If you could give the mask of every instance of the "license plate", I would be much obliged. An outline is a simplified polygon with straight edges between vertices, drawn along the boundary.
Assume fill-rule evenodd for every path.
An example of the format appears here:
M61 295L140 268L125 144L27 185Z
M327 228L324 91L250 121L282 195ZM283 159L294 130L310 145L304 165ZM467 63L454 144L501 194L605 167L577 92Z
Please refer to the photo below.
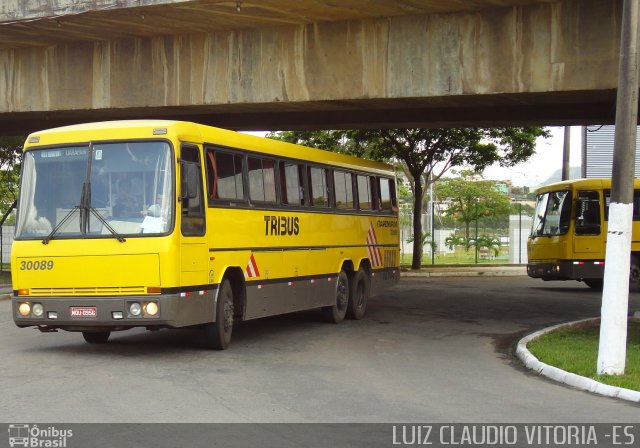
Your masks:
M77 318L84 318L97 317L97 307L70 307L70 316Z

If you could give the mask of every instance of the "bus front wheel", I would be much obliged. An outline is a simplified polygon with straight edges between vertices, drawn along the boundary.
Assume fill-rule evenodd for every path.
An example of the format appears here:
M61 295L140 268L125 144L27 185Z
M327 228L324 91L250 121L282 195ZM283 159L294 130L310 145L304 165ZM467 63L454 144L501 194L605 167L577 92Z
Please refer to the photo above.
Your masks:
M343 271L341 271L337 280L335 294L335 301L333 305L322 308L322 311L326 321L333 323L338 323L344 320L347 312L349 300L349 282L347 274Z
M363 318L366 310L370 292L370 280L366 270L360 269L354 276L350 291L349 303L347 311L347 316L352 319L359 320Z
M105 332L82 332L84 338L87 343L98 344L107 342L111 332L107 331Z
M233 290L228 279L225 279L222 283L216 304L216 321L206 324L204 328L206 345L209 348L217 350L223 350L227 348L231 340L234 318L234 303Z

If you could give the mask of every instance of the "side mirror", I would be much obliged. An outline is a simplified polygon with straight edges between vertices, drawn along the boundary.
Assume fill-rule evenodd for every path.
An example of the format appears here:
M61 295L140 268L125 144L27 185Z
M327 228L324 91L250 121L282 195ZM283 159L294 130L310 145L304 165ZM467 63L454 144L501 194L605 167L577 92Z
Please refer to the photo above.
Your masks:
M182 163L181 190L181 195L182 199L192 199L198 197L198 182L199 178L198 173L198 165L191 163Z

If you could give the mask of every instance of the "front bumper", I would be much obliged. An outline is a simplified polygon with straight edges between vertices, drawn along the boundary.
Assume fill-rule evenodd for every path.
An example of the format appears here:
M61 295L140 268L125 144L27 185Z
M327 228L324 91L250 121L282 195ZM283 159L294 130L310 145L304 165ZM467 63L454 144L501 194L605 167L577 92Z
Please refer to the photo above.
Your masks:
M20 327L36 326L44 330L62 329L72 331L118 330L136 327L159 328L176 328L201 324L215 321L215 299L217 293L217 289L185 294L170 294L135 296L95 297L36 297L14 296L12 300L12 311L15 324ZM133 316L129 311L130 303L138 302L142 307L149 302L156 302L160 311L155 316L149 316L143 311L140 316ZM19 311L20 304L26 302L32 306L40 303L45 310L40 318L33 315L22 316ZM96 315L89 317L72 317L71 310L76 307L87 308L95 308Z
M527 275L533 278L541 278L544 280L578 280L603 278L604 274L604 260L558 260L553 262L530 262L527 266Z

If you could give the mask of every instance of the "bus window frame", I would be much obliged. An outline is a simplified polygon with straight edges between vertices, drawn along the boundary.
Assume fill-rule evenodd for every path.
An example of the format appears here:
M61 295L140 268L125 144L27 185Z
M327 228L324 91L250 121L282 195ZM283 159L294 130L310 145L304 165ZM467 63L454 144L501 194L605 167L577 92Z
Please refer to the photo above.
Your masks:
M141 138L111 139L106 139L82 141L72 141L47 145L28 144L23 147L20 157L22 163L25 155L30 152L44 150L53 150L62 148L81 147L88 147L91 143L95 146L108 144L133 143L150 143L159 142L168 144L171 172L171 197L172 219L168 226L168 231L160 233L120 233L120 235L129 238L151 238L168 236L172 234L176 229L179 202L176 202L178 186L177 181L178 168L176 162L177 153L174 143L171 139L163 138L152 138L145 137ZM82 237L70 235L61 235L55 237L59 240L90 239L110 239L114 236L110 234L90 234L92 235ZM41 240L42 236L27 238L16 236L13 238L18 241L26 241ZM18 178L18 186L22 185L23 170L21 169ZM16 223L18 222L20 211L19 206L16 210ZM17 197L18 205L21 197Z
M386 214L393 214L395 209L397 206L396 202L397 200L397 196L395 192L395 180L387 177L381 176L376 176L376 188L378 189L379 199L379 212ZM389 189L389 208L383 208L382 191L382 181L386 181Z
M334 169L332 175L334 183L333 187L334 195L334 207L337 211L341 211L356 210L356 203L355 196L353 188L353 172L343 169ZM346 188L349 184L351 188L351 205L339 207L338 205L337 190L338 189L335 182L336 178L336 174L344 174L345 190L345 196L347 196L347 192ZM349 179L347 182L347 175Z
M307 170L307 165L302 160L298 160L285 158L276 158L277 166L279 189L279 204L288 210L303 209L308 209L309 205L307 181L307 177L305 174ZM299 188L302 188L301 194L302 204L283 203L284 198L283 189L286 190L286 176L284 176L284 167L287 165L294 165L297 167L298 177ZM288 199L288 192L287 194L287 201Z
M206 189L207 201L208 207L222 207L226 206L231 207L235 207L239 204L248 205L248 200L246 164L246 153L240 150L204 143L203 153L206 157L205 158ZM209 170L210 160L208 155L211 151L214 154L221 153L233 156L234 157L240 157L242 166L241 165L242 179L243 195L241 199L223 198L215 198L211 197L210 192L211 184L210 186ZM216 175L216 183L217 181L217 173L213 173ZM212 169L212 171L216 171L217 169Z
M544 210L544 215L538 223L538 227L541 227L541 232L536 232L532 227L531 237L551 237L560 236L568 234L571 225L573 209L574 193L571 189L561 189L540 193L536 197L536 212L537 210L538 198L543 195L547 195L547 198ZM569 195L569 199L565 198L562 203L562 207L559 209L558 218L558 232L554 233L545 233L543 230L547 228L547 223L549 208L551 203L550 200L550 195L563 192ZM565 204L569 204L568 218L566 228L561 232L559 231L561 227L560 224L562 221L562 214L564 210ZM536 223L535 216L532 225Z
M208 208L262 209L274 211L345 214L349 215L392 216L398 216L397 205L397 180L391 174L387 175L377 174L355 168L348 168L321 163L242 148L203 142L203 154L205 166L206 195L208 199ZM209 195L209 161L207 155L208 150L242 156L243 163L243 182L244 196L243 200L231 201L227 199L211 199ZM248 168L248 157L273 160L275 162L276 202L267 202L251 200L249 191ZM282 202L282 182L280 168L281 163L295 164L303 171L304 205L294 204L286 204ZM333 170L343 172L351 176L352 181L354 208L336 208ZM311 167L325 170L325 185L329 205L318 206L312 204L312 196L310 176ZM391 210L380 208L379 190L376 186L381 179L390 180ZM358 176L362 176L368 179L367 183L373 209L361 209L358 185Z
M281 205L280 198L278 168L277 170L278 163L277 165L278 160L277 156L262 155L261 153L251 153L246 155L245 160L245 172L247 173L246 182L248 186L247 196L250 204L253 204L265 206L277 206ZM251 185L249 175L249 160L250 158L261 161L261 166L263 189L263 193L266 193L265 186L264 163L267 160L273 162L273 171L274 193L275 197L273 201L267 200L253 199L251 196ZM266 194L262 195L266 197Z
M185 237L201 237L206 235L207 220L207 216L204 196L206 191L205 189L203 171L203 152L197 144L186 142L182 142L180 146L180 158L179 165L181 177L180 186L180 209L181 225L180 227L181 235ZM189 216L189 211L190 207L187 207L187 214L184 213L185 207L185 201L189 201L193 198L189 198L184 195L183 187L186 183L182 176L184 175L187 164L195 165L195 172L198 174L197 185L200 195L200 203L201 215L193 215L194 218L200 218L200 231L196 232L186 232L184 217ZM185 159L183 156L185 149L194 150L198 155L198 162Z
M331 196L333 193L328 181L333 176L329 173L333 171L329 165L324 165L309 163L307 165L307 178L309 201L309 208L312 209L324 211L335 209ZM326 204L318 205L314 205L313 188L313 184L311 176L311 169L321 169L324 173L324 185Z
M575 207L574 228L574 235L579 237L582 236L596 236L601 234L603 221L601 203L602 199L599 190L575 190L575 201L576 205ZM590 225L579 224L580 219L584 220L584 210L581 210L580 204L585 202L597 203L597 208L595 209L597 212L598 222ZM588 198L587 194L595 194L596 198Z
M379 212L375 207L375 200L373 196L372 186L372 182L371 178L374 177L372 174L364 172L356 172L356 190L358 202L357 205L357 210L362 213L369 214L376 214ZM358 181L358 177L365 177L367 184L367 190L369 194L369 202L372 206L369 208L362 208L361 204L360 191Z

